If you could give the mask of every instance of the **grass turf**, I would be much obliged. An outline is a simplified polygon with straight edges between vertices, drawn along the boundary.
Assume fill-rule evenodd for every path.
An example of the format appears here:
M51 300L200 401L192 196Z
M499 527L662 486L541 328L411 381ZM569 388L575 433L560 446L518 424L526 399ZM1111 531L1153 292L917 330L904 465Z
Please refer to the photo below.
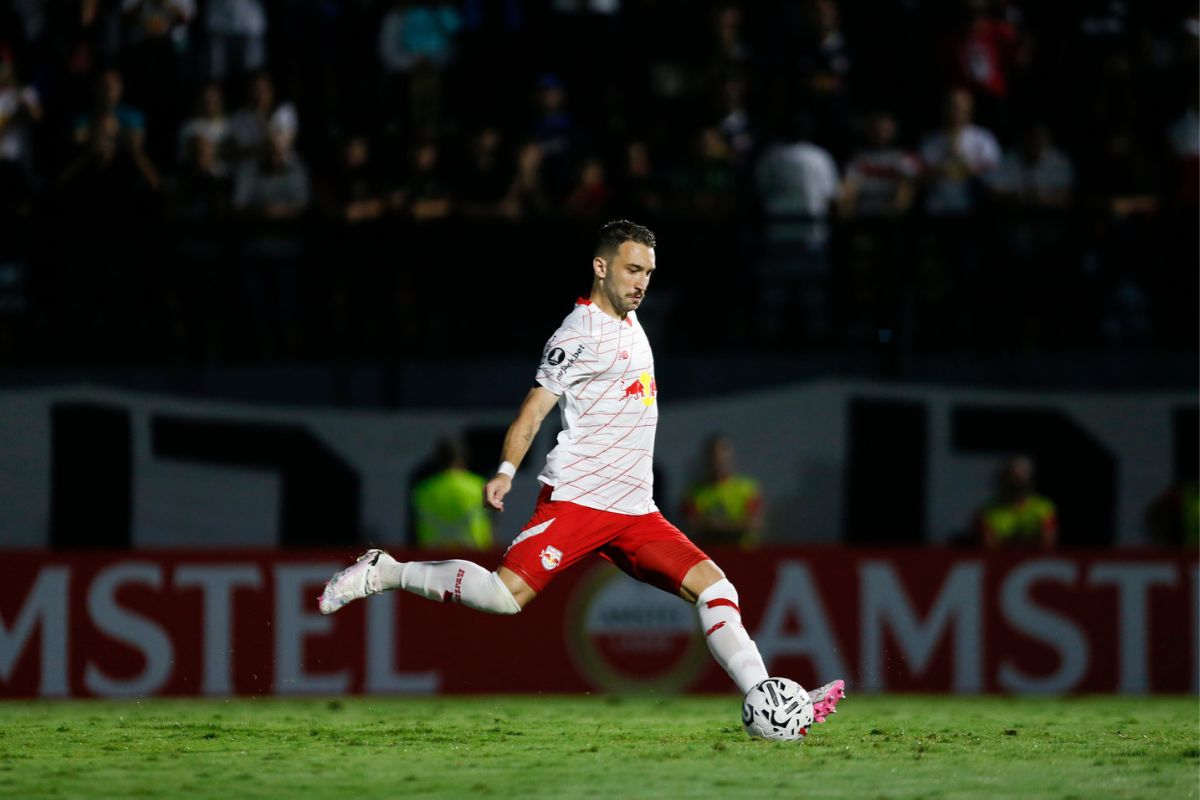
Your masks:
M1200 733L1197 698L1086 698L1059 700L851 695L829 723L815 726L804 744L751 741L741 729L736 698L486 697L482 698L298 700L280 699L22 702L0 703L0 797L364 798L428 797L771 798L1197 798L1200 772Z

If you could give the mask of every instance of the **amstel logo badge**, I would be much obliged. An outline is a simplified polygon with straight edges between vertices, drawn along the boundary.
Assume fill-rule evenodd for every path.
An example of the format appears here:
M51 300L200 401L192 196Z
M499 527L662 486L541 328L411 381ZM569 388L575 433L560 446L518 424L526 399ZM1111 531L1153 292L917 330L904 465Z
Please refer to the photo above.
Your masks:
M568 650L581 675L597 689L618 692L655 692L668 693L685 691L700 678L709 663L708 651L697 625L693 608L669 594L646 584L631 580L612 565L599 564L583 578L569 602L565 619Z

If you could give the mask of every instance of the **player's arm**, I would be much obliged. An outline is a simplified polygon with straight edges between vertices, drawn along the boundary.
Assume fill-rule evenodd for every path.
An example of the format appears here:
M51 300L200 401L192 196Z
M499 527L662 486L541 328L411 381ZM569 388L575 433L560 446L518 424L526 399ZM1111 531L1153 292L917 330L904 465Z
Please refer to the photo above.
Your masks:
M506 434L502 450L502 461L511 463L515 467L519 466L536 436L545 417L557 404L559 397L541 386L535 386L528 394L522 404L516 418L510 426ZM503 498L511 490L512 480L507 474L497 473L484 487L484 505L492 509L502 511L504 507Z

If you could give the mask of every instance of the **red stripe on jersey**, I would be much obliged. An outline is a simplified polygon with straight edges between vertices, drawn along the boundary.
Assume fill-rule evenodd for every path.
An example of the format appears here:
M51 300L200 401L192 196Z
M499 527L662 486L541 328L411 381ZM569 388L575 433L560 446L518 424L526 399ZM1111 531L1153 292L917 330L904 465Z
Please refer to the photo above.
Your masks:
M709 636L722 627L727 623L724 621L720 621L706 631L705 636Z
M589 298L580 297L576 301L576 305L590 306L591 302Z
M733 601L726 598L717 598L706 603L707 608L714 608L722 606L727 606L733 608L740 616L740 610L736 604Z

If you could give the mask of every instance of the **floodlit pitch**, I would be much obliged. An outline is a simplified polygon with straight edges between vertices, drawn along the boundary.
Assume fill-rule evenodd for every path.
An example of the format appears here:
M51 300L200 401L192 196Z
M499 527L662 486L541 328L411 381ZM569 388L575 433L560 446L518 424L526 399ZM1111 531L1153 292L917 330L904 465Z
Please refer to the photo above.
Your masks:
M836 723L816 727L803 743L752 740L742 730L736 696L669 699L547 696L421 699L203 700L17 702L0 704L0 796L8 798L70 797L292 798L296 797L413 798L455 797L920 798L1196 798L1200 748L1195 697L1039 699L853 695L838 713Z

